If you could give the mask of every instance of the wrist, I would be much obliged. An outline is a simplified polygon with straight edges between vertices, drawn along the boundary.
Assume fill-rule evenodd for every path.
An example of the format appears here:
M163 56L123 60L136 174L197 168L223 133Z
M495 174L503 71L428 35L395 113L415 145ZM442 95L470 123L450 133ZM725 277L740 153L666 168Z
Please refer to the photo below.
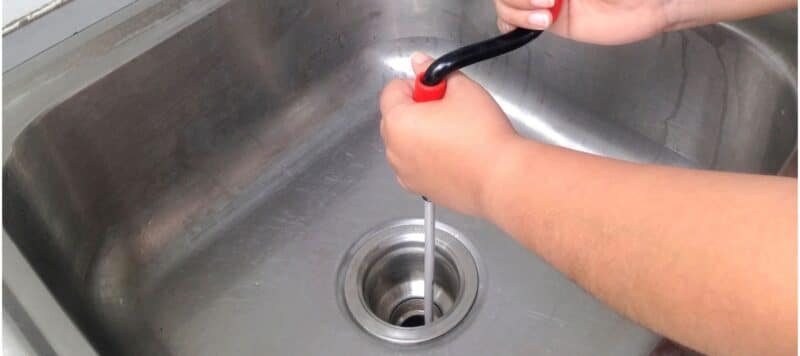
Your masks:
M493 156L496 157L483 176L479 193L479 215L484 218L491 221L495 221L494 216L495 212L502 210L505 203L507 192L512 191L508 187L513 184L513 178L520 175L520 171L525 164L525 156L530 155L530 145L535 143L515 134L513 137L505 141L498 147Z

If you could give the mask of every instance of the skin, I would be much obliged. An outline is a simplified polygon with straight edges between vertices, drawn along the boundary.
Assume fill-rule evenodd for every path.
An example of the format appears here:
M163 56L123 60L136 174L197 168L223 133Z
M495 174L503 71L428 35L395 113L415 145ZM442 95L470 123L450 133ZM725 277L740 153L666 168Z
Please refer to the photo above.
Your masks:
M448 77L448 94L440 101L417 103L412 101L413 81L396 79L388 84L380 98L381 132L386 148L386 155L401 185L412 193L426 196L439 205L491 221L599 299L636 322L703 353L743 355L791 355L797 351L797 179L779 177L694 170L619 161L538 143L520 137L489 93L460 72ZM607 14L574 9L591 9L590 5L636 3L631 1L568 0L572 13L559 19L571 23L553 27L572 38L600 43L623 43L654 32L650 27L626 29L633 35L614 37L589 30L591 24L605 20L581 18ZM750 6L750 15L785 5L783 1L767 1L769 5L708 0L707 4ZM411 60L416 74L429 66L431 58L417 53ZM741 9L711 11L707 8L703 13L744 16L749 13ZM704 18L696 16L684 23L702 23L719 19L719 15ZM623 12L629 7L615 9L610 5L605 10ZM672 28L660 21L660 31ZM657 12L639 9L644 14Z
M644 39L665 31L675 30L723 21L740 19L796 7L796 0L671 0L565 0L558 20L553 25L550 10L554 0L494 0L498 16L498 28L504 33L516 27L535 29L546 29L560 36L582 42L611 45L628 43Z

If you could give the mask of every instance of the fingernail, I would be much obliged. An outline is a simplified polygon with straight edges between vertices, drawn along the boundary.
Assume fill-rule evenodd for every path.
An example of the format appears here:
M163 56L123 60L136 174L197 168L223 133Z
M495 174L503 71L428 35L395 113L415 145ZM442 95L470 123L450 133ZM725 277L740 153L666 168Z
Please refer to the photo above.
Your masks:
M554 0L531 0L531 4L536 7L541 7L548 8L554 6Z
M419 52L413 52L411 56L411 61L415 64L422 64L430 60L432 58L431 57L423 53Z
M531 25L538 28L547 28L550 24L550 14L543 12L534 12L529 16L528 20Z

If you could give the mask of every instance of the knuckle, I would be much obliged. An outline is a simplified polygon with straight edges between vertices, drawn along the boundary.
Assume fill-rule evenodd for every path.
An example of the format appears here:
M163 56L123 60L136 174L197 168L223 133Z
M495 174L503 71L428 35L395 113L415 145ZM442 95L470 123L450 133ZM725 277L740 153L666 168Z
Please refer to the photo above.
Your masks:
M386 128L386 119L381 119L380 129L381 139L382 140L383 140L384 145L388 146L389 144L389 135Z
M408 121L404 119L408 114L406 109L399 109L398 110L394 110L384 116L383 123L383 127L384 133L388 139L392 137L392 136L401 135L397 132L403 130L404 123Z
M386 141L387 135L386 122L387 122L386 118L382 118L380 122L379 129L380 134L382 139L385 141Z
M500 0L506 7L520 10L529 9L533 8L533 5L528 1L530 0Z
M385 114L394 107L391 107L395 104L393 98L397 95L399 88L398 84L402 84L399 79L394 79L387 84L382 91L379 100L379 104L381 112Z
M393 124L397 121L395 113L391 113L386 115L385 115L381 123L381 128L382 134L386 136L383 138L388 138L393 130L395 125Z
M408 191L409 189L408 185L406 184L402 178L398 175L397 177L396 175L396 179L398 183L403 189Z
M513 10L504 3L500 1L499 0L496 4L496 9L498 17L499 17L505 20L508 20L512 11Z
M458 88L453 92L457 93L474 92L476 83L465 74L460 72L456 75L454 75L448 79L448 84L454 88Z
M499 19L507 25L506 29L510 30L512 26L525 27L526 23L526 11L518 9L512 7L504 3L497 6L497 14ZM497 25L500 25L499 21Z
M510 32L510 31L514 29L514 26L504 21L502 18L498 17L497 20L497 26L500 31L504 33Z
M396 169L397 165L397 158L395 154L389 149L386 149L385 155L388 162L389 162L392 167Z

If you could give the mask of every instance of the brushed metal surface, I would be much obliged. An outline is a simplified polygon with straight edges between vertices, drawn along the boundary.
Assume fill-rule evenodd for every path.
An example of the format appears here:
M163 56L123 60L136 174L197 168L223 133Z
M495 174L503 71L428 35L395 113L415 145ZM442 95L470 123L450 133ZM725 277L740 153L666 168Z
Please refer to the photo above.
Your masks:
M378 132L377 93L390 78L411 73L407 57L417 49L435 55L495 33L494 14L490 1L288 1L232 0L167 38L150 37L158 44L55 104L12 90L3 124L15 127L4 168L4 229L59 301L99 351L107 353L197 355L238 354L370 354L450 352L456 354L566 354L589 355L646 354L659 337L614 313L487 222L440 209L437 218L470 236L486 267L486 292L462 326L436 341L408 348L376 340L355 325L337 301L336 272L351 243L371 228L392 219L420 217L419 198L401 190L385 160ZM466 70L487 87L523 135L554 144L620 159L733 171L776 174L796 150L796 14L785 14L667 34L639 43L612 48L569 42L547 34L525 49ZM114 53L160 25L158 21L126 34L125 21L92 44ZM30 119L9 117L12 113L37 113L34 103L47 103L47 112ZM55 77L40 80L38 86L64 85Z

